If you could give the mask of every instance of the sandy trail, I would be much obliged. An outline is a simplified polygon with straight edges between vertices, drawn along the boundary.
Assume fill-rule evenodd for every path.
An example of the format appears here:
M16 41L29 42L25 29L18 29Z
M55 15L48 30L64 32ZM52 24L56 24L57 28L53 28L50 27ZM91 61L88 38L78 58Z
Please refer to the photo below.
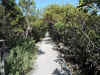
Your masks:
M56 70L56 69L60 68L59 64L58 64L54 61L56 60L58 55L57 51L54 50L54 47L55 45L52 41L48 34L48 32L45 37L41 42L37 43L38 48L39 46L37 59L35 65L35 70L31 71L28 75L60 75L58 74L53 74Z

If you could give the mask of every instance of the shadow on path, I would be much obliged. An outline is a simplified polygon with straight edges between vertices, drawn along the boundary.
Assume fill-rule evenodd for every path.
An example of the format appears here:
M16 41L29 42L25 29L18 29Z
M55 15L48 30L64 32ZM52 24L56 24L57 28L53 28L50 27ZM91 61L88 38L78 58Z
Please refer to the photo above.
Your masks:
M43 38L41 42L40 42L36 45L38 49L37 53L38 55L37 54L37 59L33 66L34 69L26 75L62 75L64 75L60 73L62 72L59 70L60 66L60 65L53 60L57 59L58 53L58 52L54 50L54 47L57 45L52 41L51 36L50 38L48 32L45 37L46 38Z
M38 55L42 55L46 53L40 49L38 49L38 53L37 51Z
M60 70L59 70L56 68L52 74L55 75L61 75Z
M56 68L52 74L53 75L73 75L71 74L69 73L71 72L67 71L65 73L60 71L60 70Z

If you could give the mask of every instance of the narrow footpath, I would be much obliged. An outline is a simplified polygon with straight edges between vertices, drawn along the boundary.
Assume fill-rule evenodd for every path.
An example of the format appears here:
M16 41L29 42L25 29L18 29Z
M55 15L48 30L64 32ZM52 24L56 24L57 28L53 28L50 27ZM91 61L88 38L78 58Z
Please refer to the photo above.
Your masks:
M39 46L37 59L34 66L35 67L34 70L33 70L27 75L59 75L59 72L57 72L57 69L60 68L60 65L55 62L56 58L57 60L58 52L55 50L54 49L55 44L54 44L49 36L48 32L45 36L45 37L41 42L37 43L38 48Z

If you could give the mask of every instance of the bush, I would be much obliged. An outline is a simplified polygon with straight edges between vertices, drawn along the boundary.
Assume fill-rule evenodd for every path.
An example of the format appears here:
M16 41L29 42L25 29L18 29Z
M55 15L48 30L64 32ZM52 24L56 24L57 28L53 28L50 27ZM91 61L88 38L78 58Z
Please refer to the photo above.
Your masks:
M9 54L7 58L6 64L7 74L5 75L24 75L25 72L30 68L31 68L32 65L35 57L36 50L35 45L35 41L29 38L25 39L21 39L17 41L16 42L16 46L12 48L11 49ZM9 66L9 70L8 68Z
M38 19L34 21L32 27L33 28L32 31L32 36L35 36L33 37L35 41L36 40L37 41L35 42L40 41L41 38L43 38L47 30L47 24L43 23L43 20L42 19Z
M100 60L99 56L100 58L100 50L99 52L100 47L98 46L100 41L99 28L100 30L99 24L100 26L99 19L100 15L95 15L95 17L88 13L86 13L82 10L80 10L77 8L67 6L64 8L68 10L65 11L64 9L65 13L65 16L64 14L63 20L59 21L56 21L50 30L51 35L54 41L58 43L56 44L62 43L64 44L63 48L60 51L60 53L64 55L64 58L66 62L71 62L69 63L77 64L82 73L80 74L89 75L94 75L96 67L97 66L99 65ZM55 14L57 13L53 12L53 14ZM49 15L50 17L52 14L52 13ZM51 10L55 10L57 9L53 9ZM57 14L58 15L61 15L59 14L61 13ZM51 21L53 21L52 19Z

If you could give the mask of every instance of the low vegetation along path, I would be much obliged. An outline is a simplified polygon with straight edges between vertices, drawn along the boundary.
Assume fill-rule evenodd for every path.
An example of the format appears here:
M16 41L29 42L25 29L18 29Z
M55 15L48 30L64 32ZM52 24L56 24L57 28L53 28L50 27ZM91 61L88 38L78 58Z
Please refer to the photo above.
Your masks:
M38 53L38 57L35 64L35 69L32 71L31 71L29 75L58 75L60 74L55 74L57 69L61 66L54 61L56 60L58 55L57 51L54 50L54 47L55 45L52 41L48 34L48 32L45 37L42 41L37 44L38 47L39 45Z

